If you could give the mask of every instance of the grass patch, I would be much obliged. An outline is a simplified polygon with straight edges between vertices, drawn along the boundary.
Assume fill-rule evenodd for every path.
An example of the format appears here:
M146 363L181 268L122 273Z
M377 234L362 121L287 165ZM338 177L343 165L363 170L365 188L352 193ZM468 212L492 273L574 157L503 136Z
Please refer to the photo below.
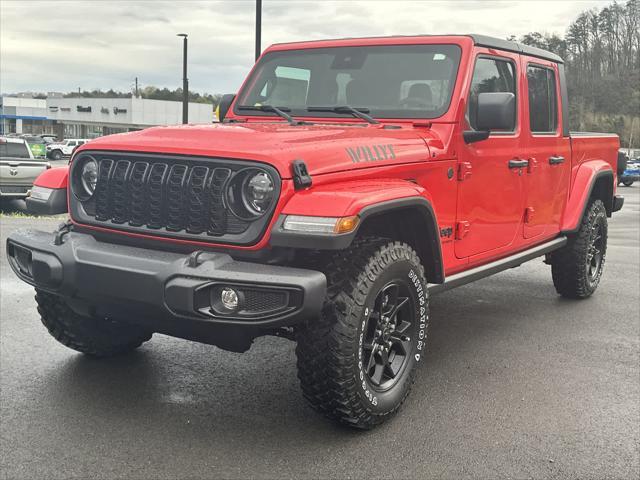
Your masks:
M27 212L19 211L0 211L0 219L5 218L12 218L10 219L19 218L32 219L36 220L43 219L59 219L63 220L67 218L66 214L57 215L49 216L40 216L31 214Z

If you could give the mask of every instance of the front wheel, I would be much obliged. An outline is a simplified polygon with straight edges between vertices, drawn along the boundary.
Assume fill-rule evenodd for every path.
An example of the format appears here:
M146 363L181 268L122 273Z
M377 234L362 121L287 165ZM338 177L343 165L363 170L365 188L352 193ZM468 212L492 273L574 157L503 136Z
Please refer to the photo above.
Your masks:
M608 229L606 210L601 200L593 200L587 208L577 233L571 238L566 246L552 253L550 257L552 269L553 282L557 292L564 297L580 299L589 297L594 293L600 282L603 272L606 256Z
M334 255L325 268L329 283L327 296L321 317L310 321L297 330L297 344L298 374L304 395L314 408L331 418L353 427L367 429L378 425L397 412L410 390L417 366L424 355L428 318L428 294L424 270L415 251L405 243L372 238L364 238L357 241L348 249Z
M56 340L67 347L90 356L101 357L115 356L133 350L152 337L150 333L139 327L114 321L110 319L80 315L70 308L63 298L43 291L36 290L36 299L42 323Z
M51 158L54 160L61 160L62 158L62 152L59 150L54 150L51 154Z
M635 182L632 180L622 180L622 184L626 187L630 187Z

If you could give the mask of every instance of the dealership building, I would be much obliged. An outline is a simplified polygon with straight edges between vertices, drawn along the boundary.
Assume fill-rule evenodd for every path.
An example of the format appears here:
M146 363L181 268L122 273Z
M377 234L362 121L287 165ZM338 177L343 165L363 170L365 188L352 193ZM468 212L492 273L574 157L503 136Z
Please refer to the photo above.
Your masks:
M60 95L50 95L46 100L8 96L1 97L0 116L0 134L19 133L39 134L48 133L54 134L59 138L94 138L105 135L144 129L152 126L178 124L182 122L182 102L136 98L96 98L74 97L64 98ZM189 123L210 123L214 121L214 113L212 104L189 103Z

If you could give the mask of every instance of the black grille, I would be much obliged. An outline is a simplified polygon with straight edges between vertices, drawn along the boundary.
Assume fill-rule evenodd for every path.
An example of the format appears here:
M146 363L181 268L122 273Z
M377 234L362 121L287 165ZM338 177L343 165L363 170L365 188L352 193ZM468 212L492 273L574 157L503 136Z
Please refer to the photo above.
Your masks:
M277 310L287 306L288 300L287 292L281 291L251 290L245 290L243 288L244 298L242 309L252 313L267 312Z
M95 195L87 202L77 202L73 211L80 221L90 224L106 226L112 229L153 232L157 235L173 236L180 238L205 237L212 241L223 241L232 236L233 243L249 243L256 240L268 223L268 215L253 223L238 218L225 207L226 185L237 171L256 165L249 162L238 161L231 164L218 159L169 157L141 154L114 154L100 152L88 153L98 161L98 176Z

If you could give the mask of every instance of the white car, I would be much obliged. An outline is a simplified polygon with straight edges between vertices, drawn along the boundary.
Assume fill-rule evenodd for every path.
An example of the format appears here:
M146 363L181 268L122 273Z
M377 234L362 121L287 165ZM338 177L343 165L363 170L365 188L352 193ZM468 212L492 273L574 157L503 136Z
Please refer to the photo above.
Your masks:
M79 146L89 141L88 139L68 139L61 142L46 144L47 158L54 160L59 160L66 156L71 156L74 150Z

